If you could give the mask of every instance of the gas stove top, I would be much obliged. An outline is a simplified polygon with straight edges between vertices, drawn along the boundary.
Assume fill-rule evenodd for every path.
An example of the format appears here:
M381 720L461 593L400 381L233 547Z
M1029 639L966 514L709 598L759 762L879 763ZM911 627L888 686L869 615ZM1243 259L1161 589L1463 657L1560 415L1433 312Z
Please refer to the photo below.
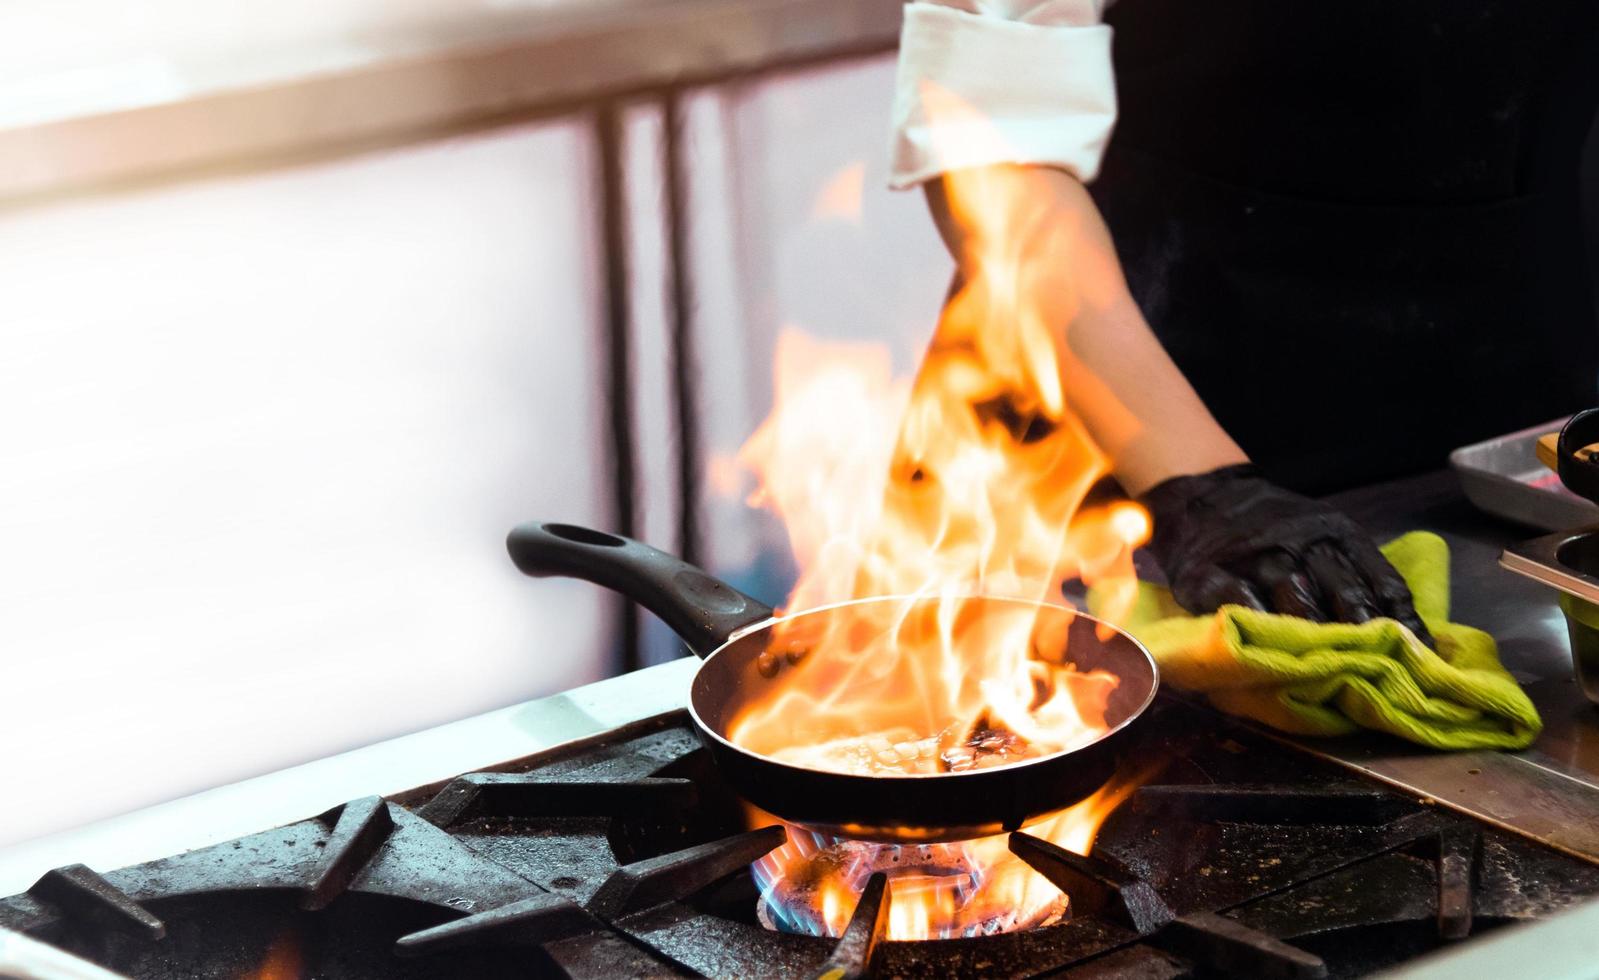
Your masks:
M1599 867L1358 777L1195 706L1165 699L1130 756L1161 769L1110 816L1088 858L1020 832L1008 847L1070 896L1070 912L1061 923L1018 932L919 942L884 941L894 885L868 887L841 939L771 931L757 917L760 894L749 865L786 842L782 827L749 828L747 810L722 784L681 713L670 713L420 790L350 801L316 818L105 874L74 864L48 872L25 893L0 901L0 924L127 976L280 978L572 976L1066 976L1070 977L1355 976L1599 896Z
M775 831L749 832L744 815L699 756L680 713L696 661L677 661L0 850L0 893L26 892L0 901L0 965L12 949L39 954L15 929L135 977L424 977L521 975L785 975L873 972L881 975L1050 974L1073 976L1292 975L1357 973L1443 945L1451 950L1400 968L1407 980L1485 976L1594 977L1599 954L1599 818L1599 717L1573 682L1561 615L1544 589L1497 569L1497 554L1524 533L1473 513L1447 473L1361 490L1336 501L1381 536L1421 526L1444 534L1454 553L1454 594L1462 620L1490 631L1547 723L1539 742L1523 753L1433 753L1380 737L1282 743L1189 704L1164 699L1145 752L1169 763L1105 823L1089 861L1012 837L1015 847L1071 894L1074 911L1065 923L1010 935L919 943L877 942L870 900L842 941L769 932L760 926L749 864L775 845ZM1569 906L1579 907L1525 928L1500 928Z

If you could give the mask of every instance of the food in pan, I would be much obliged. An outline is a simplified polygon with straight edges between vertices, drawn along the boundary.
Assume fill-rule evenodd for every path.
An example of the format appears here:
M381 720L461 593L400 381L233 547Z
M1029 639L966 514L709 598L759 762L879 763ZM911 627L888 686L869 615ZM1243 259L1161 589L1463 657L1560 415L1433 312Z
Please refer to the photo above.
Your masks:
M779 638L787 654L769 670L768 687L743 710L730 728L729 737L738 746L795 766L858 775L919 775L963 772L1013 764L1083 746L1105 733L1107 701L1119 682L1105 670L1079 670L1069 657L1064 638L1074 613L1048 604L981 605L983 615L963 615L958 600L925 599L841 606L823 617L803 617Z

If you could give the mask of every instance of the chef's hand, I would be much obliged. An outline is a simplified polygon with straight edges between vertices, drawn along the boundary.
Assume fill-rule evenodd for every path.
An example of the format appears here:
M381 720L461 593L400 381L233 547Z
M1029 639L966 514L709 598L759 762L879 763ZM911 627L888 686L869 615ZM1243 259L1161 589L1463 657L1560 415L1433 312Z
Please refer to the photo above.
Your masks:
M1192 613L1210 612L1227 603L1319 621L1363 622L1376 617L1391 617L1406 625L1429 646L1433 641L1415 610L1408 587L1363 529L1347 516L1319 502L1285 490L1264 479L1252 465L1243 464L1163 481L1140 497L1151 513L1154 529L1150 549L1166 574L1176 601Z

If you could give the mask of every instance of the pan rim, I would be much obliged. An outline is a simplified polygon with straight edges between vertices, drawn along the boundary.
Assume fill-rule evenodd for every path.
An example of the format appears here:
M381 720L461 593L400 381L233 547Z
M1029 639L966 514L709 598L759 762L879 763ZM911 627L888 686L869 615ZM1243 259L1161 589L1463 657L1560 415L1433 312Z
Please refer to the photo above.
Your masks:
M994 777L1001 773L1015 773L1083 751L1104 742L1143 716L1159 692L1161 677L1158 663L1145 645L1126 630L1105 620L1062 603L985 593L974 592L952 596L959 599L976 599L1029 605L1060 610L1109 628L1132 645L1144 658L1151 670L1152 680L1145 698L1121 722L1101 733L1089 742L1033 759L1008 765L950 773L903 773L871 775L797 765L749 750L731 741L705 722L698 712L694 693L700 674L710 662L740 640L782 622L850 606L878 602L931 600L943 597L929 594L885 595L830 603L800 611L771 617L735 631L701 663L690 686L687 710L697 729L727 749L763 764L801 773L822 775L838 779L881 781L913 781L943 779Z

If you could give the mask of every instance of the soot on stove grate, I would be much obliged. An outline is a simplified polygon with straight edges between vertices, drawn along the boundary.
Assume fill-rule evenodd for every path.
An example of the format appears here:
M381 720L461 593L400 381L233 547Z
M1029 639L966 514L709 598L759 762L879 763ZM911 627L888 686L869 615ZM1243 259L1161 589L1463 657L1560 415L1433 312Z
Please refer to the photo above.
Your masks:
M389 800L357 800L322 817L102 876L78 866L51 872L26 894L0 900L0 926L25 932L133 977L240 977L272 965L276 976L358 977L631 976L976 976L1175 977L1199 975L1353 976L1506 922L1539 916L1599 892L1598 868L1344 775L1197 709L1167 704L1147 724L1140 757L1171 759L1164 773L1109 817L1089 858L1023 833L1010 835L1008 848L1071 897L1066 921L1002 934L917 942L885 942L895 891L885 875L866 875L840 939L772 932L758 921L759 889L749 867L789 840L782 827L746 830L744 807L717 778L682 718L663 719L527 760L513 772L478 773Z

